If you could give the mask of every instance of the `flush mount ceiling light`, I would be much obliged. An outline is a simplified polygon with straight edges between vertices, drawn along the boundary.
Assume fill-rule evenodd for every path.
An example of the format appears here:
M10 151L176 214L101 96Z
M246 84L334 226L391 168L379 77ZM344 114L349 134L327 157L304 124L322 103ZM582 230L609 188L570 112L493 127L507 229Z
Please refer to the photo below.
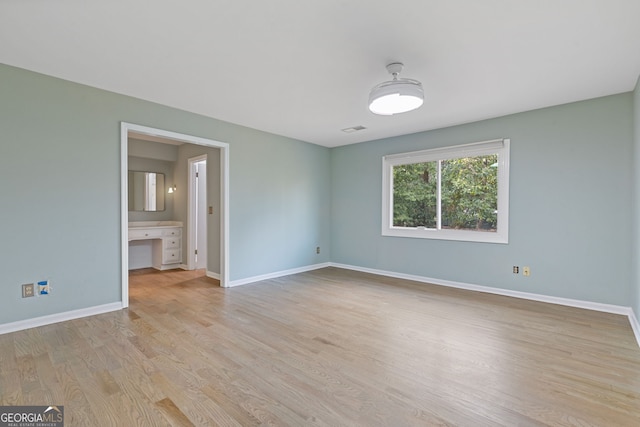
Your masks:
M380 83L371 90L369 98L369 108L371 112L380 115L390 115L407 112L419 108L423 103L423 91L422 84L416 80L398 77L404 66L402 63L397 62L386 65L388 72L393 76L393 80Z

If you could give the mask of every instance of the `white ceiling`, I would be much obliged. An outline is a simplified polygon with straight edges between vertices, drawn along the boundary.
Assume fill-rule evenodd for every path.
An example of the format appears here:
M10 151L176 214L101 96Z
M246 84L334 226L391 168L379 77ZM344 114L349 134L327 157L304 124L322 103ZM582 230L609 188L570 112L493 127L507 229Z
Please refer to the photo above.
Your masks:
M330 147L437 128L632 90L640 73L640 0L283 0L122 0L100 1L74 0L1 0L0 5L0 62L115 92L141 98L234 123ZM375 116L366 109L369 89L389 78L384 66L391 61L405 62L404 77L422 80L426 99L422 109L396 116ZM347 135L341 129L361 125L368 129Z

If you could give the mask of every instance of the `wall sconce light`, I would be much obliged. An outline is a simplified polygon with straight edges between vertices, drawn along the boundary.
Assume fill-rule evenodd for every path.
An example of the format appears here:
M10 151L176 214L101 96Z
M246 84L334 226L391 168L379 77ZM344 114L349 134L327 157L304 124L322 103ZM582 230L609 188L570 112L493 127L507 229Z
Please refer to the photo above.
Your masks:
M169 187L168 192L170 194L171 194L177 191L177 189L175 185L171 187Z

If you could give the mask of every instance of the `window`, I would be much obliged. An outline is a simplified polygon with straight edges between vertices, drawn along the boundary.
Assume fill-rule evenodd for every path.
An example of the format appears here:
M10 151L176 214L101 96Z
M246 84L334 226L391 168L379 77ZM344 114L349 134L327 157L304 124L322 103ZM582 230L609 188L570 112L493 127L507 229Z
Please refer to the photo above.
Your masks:
M383 157L383 191L382 234L388 236L425 238L500 243L508 243L509 139L496 140L387 156Z

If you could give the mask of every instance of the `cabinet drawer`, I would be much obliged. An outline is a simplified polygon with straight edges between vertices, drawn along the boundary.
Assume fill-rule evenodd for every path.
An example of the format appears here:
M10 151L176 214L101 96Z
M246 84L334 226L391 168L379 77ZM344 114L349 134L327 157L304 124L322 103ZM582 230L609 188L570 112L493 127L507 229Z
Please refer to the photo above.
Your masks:
M181 235L181 228L169 228L171 229L166 229L162 230L162 235L165 236L180 237Z
M160 238L162 235L162 230L158 229L129 229L129 233L128 235L130 240L133 239L156 238Z
M181 247L181 238L179 237L163 237L163 246L165 250L170 249L180 249Z
M168 249L163 251L163 264L167 264L180 263L181 261L181 250L179 249Z

